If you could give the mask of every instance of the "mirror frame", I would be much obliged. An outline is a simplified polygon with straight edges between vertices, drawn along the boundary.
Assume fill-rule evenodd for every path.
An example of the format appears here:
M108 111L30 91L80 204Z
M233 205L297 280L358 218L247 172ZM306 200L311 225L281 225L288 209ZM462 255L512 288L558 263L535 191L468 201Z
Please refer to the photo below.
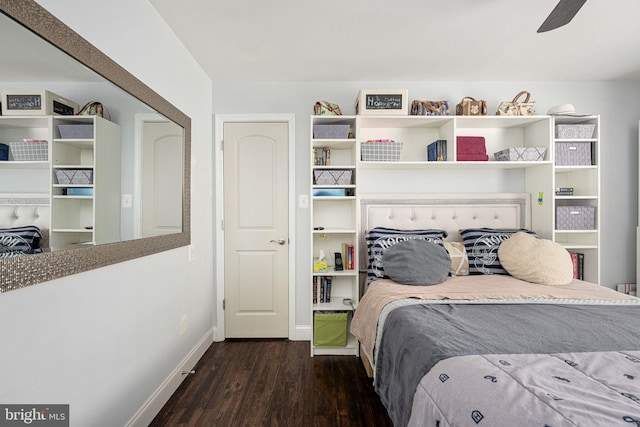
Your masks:
M182 217L182 232L163 236L149 237L76 249L64 250L9 259L0 261L0 293L18 289L39 283L118 263L188 245L190 244L190 198L191 154L191 119L174 106L95 47L33 0L0 0L0 11L30 31L64 52L115 85L182 127L184 134L184 147Z

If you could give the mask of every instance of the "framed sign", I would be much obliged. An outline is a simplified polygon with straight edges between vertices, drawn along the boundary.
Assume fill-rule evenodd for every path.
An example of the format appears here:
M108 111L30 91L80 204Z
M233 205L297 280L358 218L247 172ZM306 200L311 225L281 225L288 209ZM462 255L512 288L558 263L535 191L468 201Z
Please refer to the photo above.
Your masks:
M73 115L77 113L79 105L54 93L44 90L37 91L2 91L3 115Z
M364 89L359 91L358 97L356 101L356 114L365 115L408 115L408 91L405 89Z

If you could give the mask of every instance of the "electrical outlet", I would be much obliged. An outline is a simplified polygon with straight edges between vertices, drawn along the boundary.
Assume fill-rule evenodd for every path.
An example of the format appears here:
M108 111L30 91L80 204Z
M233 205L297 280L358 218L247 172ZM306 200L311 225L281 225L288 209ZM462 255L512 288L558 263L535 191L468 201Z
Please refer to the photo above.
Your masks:
M181 336L185 335L187 331L187 315L183 315L181 318Z
M194 246L193 245L189 245L188 248L188 259L189 261L193 261L195 257L194 248Z

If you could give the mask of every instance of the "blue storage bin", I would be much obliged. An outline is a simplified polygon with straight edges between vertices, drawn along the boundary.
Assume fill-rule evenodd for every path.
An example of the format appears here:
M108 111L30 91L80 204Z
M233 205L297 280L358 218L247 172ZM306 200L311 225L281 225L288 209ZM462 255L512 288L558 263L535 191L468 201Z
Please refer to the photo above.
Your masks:
M7 161L8 159L9 153L9 149L8 145L0 143L0 161Z

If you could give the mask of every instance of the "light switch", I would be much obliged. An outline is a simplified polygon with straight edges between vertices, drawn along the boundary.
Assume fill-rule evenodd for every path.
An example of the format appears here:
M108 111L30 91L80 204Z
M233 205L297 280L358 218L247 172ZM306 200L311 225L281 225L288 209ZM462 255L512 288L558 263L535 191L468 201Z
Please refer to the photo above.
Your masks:
M304 209L308 209L309 207L309 196L307 195L300 195L299 198L299 208Z

